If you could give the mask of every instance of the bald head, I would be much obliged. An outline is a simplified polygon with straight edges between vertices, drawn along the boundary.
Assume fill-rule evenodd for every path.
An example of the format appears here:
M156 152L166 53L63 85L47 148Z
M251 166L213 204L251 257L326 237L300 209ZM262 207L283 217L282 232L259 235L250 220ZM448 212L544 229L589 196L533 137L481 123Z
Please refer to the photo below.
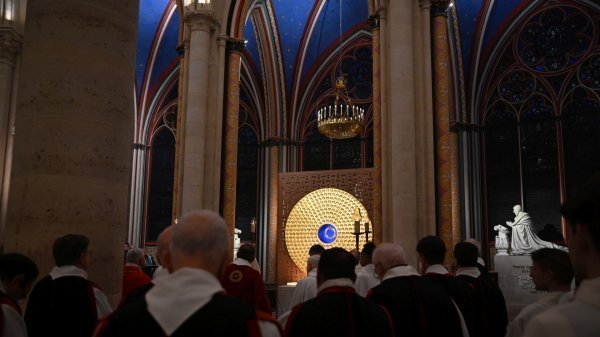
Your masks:
M171 258L169 248L170 243L172 238L173 226L169 226L162 231L158 237L157 244L157 256L159 261L162 266L170 272L172 271Z
M184 215L173 227L170 248L172 266L174 271L184 267L198 268L206 270L212 273L218 277L230 256L229 249L229 238L226 224L223 218L218 214L212 211L204 210L190 212Z
M390 243L382 243L374 250L372 260L377 269L381 269L379 270L382 277L387 271L393 267L401 265L406 265L406 255L403 247L398 244Z
M138 266L143 267L144 265L144 252L142 249L138 248L132 248L127 252L126 257L126 262L129 263L137 264Z

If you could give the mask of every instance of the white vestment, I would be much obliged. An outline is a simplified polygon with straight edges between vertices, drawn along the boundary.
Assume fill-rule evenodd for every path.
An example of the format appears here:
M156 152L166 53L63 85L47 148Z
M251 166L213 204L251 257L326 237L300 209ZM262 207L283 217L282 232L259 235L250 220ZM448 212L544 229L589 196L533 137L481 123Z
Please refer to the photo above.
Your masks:
M356 283L355 281L354 287L356 291L360 296L365 297L370 289L380 284L380 281L375 274L375 268L373 264L367 264L369 265L362 266L361 270L357 274Z
M317 293L317 281L316 277L317 273L317 268L313 268L306 277L298 281L291 298L290 303L289 309L291 309L296 305L304 302L308 300L316 297Z
M11 306L7 304L0 305L0 310L2 310L3 320L3 326L0 326L0 336L21 337L27 337L27 330L26 325L21 314L17 311ZM6 294L6 290L5 290L2 282L0 282L0 291Z
M530 304L522 309L519 313L508 325L506 337L518 337L522 336L529 321L536 315L556 305L565 301L569 294L564 292L551 292L542 294L536 302Z
M584 280L576 291L574 299L570 302L557 305L533 317L530 321L525 330L524 336L530 337L549 336L574 337L592 337L600 335L600 277L589 280Z

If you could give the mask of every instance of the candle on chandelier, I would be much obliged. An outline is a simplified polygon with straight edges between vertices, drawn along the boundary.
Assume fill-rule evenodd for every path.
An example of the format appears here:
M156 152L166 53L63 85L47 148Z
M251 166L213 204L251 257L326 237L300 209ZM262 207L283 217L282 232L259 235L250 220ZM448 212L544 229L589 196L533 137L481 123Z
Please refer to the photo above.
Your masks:
M369 233L369 222L365 222L365 232L368 233Z
M354 226L354 233L360 233L360 221L356 220L358 221L355 221Z

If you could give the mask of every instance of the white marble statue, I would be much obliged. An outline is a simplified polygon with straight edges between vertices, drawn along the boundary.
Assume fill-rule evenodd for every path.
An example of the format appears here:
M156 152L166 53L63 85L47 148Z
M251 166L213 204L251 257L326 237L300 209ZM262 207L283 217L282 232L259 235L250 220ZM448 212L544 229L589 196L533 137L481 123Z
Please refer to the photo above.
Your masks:
M566 250L566 248L540 239L537 235L532 227L532 221L528 213L523 211L520 205L513 206L513 211L515 215L514 221L506 221L506 225L512 228L511 241L511 255L530 255L532 252L542 248L552 248Z
M235 259L237 252L241 245L241 240L239 236L242 232L243 231L235 227L234 232L234 245L233 258Z
M508 250L509 246L507 234L508 234L508 229L502 225L498 225L493 228L499 233L497 234L495 241L495 246L497 250L497 255L508 255Z

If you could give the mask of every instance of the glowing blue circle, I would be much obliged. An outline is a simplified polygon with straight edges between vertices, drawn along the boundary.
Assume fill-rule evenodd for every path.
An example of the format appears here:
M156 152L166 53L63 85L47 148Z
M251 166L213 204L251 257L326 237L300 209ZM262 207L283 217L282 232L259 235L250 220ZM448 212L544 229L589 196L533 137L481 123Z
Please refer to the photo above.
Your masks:
M330 244L337 240L337 230L335 226L331 224L323 224L318 230L317 234L320 241L326 244Z

